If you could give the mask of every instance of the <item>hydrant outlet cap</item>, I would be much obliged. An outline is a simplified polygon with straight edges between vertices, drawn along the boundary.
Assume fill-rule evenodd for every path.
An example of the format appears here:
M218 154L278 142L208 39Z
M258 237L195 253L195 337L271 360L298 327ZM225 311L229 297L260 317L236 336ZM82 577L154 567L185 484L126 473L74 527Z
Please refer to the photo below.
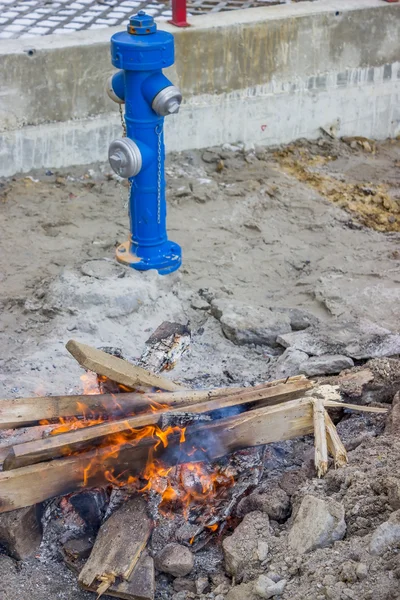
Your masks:
M145 35L157 32L157 27L152 16L147 14L141 9L137 14L130 17L129 24L127 28L128 32L133 35Z

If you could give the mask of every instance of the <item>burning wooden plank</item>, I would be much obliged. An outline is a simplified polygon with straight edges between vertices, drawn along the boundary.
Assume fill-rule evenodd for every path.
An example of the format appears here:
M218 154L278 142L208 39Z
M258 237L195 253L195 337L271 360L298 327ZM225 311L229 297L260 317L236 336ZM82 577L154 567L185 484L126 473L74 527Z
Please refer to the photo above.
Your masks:
M134 388L138 386L144 386L169 391L184 389L184 386L178 384L160 375L157 375L117 357L74 340L70 340L66 346L67 349L77 361L82 366L86 369L107 377L114 381L130 388Z
M152 521L147 517L145 504L142 498L136 498L127 502L121 507L101 526L91 553L79 576L79 583L85 589L96 592L100 595L112 591L112 595L133 600L139 597L144 600L152 600L155 591L154 568L153 559L147 556L140 566L139 562L152 530Z
M16 445L10 451L3 464L3 470L14 469L36 463L68 455L89 449L99 445L111 445L123 437L124 441L134 443L138 435L138 428L146 427L159 424L161 416L171 411L170 407L127 419L104 423L57 435L38 440ZM255 403L259 406L271 405L280 402L296 398L311 387L311 383L301 380L260 388L245 388L246 391L215 398L209 401L180 407L180 412L186 412L196 414L208 413L243 405Z
M182 390L173 392L157 393L142 393L100 394L49 396L0 400L0 430L21 427L43 421L52 421L67 417L78 417L111 416L120 417L130 415L150 408L152 404L161 403L175 409L190 403L206 402L210 399L243 392L251 389L255 390L273 386L284 383L302 382L304 392L313 385L303 376L298 376L283 380L277 380L261 384L252 388L229 387L204 390Z
M149 435L137 441L137 445L125 444L119 447L108 447L61 459L36 464L0 473L0 512L5 512L36 503L55 496L68 494L83 488L105 485L123 473L126 482L129 475L134 476L140 475L146 464L150 452L158 442L158 447L154 454L155 459L159 459L168 464L211 461L240 449L293 438L311 433L313 429L312 406L309 399L304 398L271 407L257 409L200 426L190 426L185 430L186 442L180 444L181 434L174 435L168 439L168 447L164 448L159 439Z

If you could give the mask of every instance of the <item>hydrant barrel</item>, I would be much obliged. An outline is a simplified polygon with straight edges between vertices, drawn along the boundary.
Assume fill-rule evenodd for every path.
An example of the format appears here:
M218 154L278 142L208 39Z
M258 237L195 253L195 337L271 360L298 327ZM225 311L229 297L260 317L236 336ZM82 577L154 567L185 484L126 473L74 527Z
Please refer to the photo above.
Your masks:
M164 122L164 116L177 112L182 98L180 92L162 73L162 69L174 63L174 38L169 32L158 31L152 17L141 11L130 19L127 31L114 34L111 39L111 50L112 64L120 70L107 82L107 91L111 98L125 107L126 139L117 140L111 144L109 154L111 166L122 176L128 176L130 181L130 191L129 208L131 233L129 242L119 245L116 254L118 260L139 270L157 269L162 275L177 270L181 263L181 250L179 245L168 240L166 225Z

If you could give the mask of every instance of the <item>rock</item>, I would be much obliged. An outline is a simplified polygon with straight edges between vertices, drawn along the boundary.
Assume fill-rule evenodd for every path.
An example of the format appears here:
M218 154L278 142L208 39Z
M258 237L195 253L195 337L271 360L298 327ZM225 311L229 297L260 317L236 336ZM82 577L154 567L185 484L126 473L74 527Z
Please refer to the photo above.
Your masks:
M343 505L330 498L323 500L307 494L302 501L289 534L289 546L300 555L318 548L324 548L343 538L346 531L345 515Z
M191 301L191 307L196 310L200 310L207 311L210 307L210 305L208 301L196 293L192 298Z
M63 546L63 552L73 561L84 559L88 558L90 554L93 547L93 539L88 536L83 536L85 537L74 539L68 540Z
M192 196L196 202L203 204L216 199L219 195L219 191L218 184L214 181L210 179L205 178L203 179L191 180L190 185L192 192Z
M299 350L292 348L287 348L279 358L276 362L275 366L274 377L278 379L289 377L297 375L302 372L301 369L302 366L309 358L308 354Z
M321 356L325 354L338 354L347 356L358 360L395 355L400 353L400 335L390 333L390 331L368 321L338 321L330 324L324 323L312 326L303 331L279 334L276 342L286 348L293 348L314 356Z
M348 560L342 564L340 572L341 576L341 580L346 583L350 583L351 584L357 582L357 575L356 571L357 565L354 561Z
M289 497L294 495L303 484L306 480L306 475L303 469L297 469L296 470L286 471L282 476L279 482L279 486L287 493Z
M395 510L400 510L400 479L395 477L388 477L386 481L387 490L388 496L388 501L391 507Z
M169 543L155 556L155 565L158 570L162 572L168 573L176 577L182 577L188 575L194 567L194 559L190 550L186 547L176 543Z
M230 585L230 581L228 577L223 573L219 572L215 573L213 573L210 575L212 583L216 586L222 585L222 584L228 587L229 589ZM217 592L220 593L224 593L222 592Z
M274 583L278 583L282 578L281 576L273 572L268 572L267 575L267 577L273 581Z
M290 514L290 501L288 496L285 491L276 485L267 490L266 492L261 494L255 493L243 498L238 504L237 511L238 516L243 516L248 513L257 510L267 514L271 519L280 522L284 522Z
M202 154L202 160L207 163L210 164L219 162L220 156L218 153L211 150L205 150Z
M260 540L258 542L257 548L257 552L258 558L260 562L264 562L268 558L269 550L269 546L267 542Z
M387 433L393 435L400 433L400 392L397 392L394 396L391 409L389 414L387 420L385 431Z
M225 560L225 567L227 572L239 579L243 574L245 569L258 562L258 541L266 541L269 534L269 519L267 515L260 512L252 512L247 514L235 530L232 536L225 538L222 543Z
M218 585L214 590L213 588L213 593L217 595L221 594L224 595L228 593L230 588L230 586L229 582L225 582L227 583L222 583Z
M196 597L195 593L190 592L186 591L181 591L173 595L171 600L191 600L195 598L197 598Z
M280 596L283 592L286 586L287 581L283 579L275 583L272 579L262 574L256 581L254 585L254 590L257 595L261 598L267 599L271 598L275 596Z
M215 299L211 305L211 313L220 321L223 332L227 338L237 345L251 344L266 345L273 347L277 346L276 340L277 336L291 331L290 318L287 314L283 313L275 312L267 308L250 306L246 304L231 300L221 299Z
M41 542L42 536L42 530L40 520L40 505L28 507L0 514L0 543L5 547L8 554L12 557L18 560L22 560L31 556L36 552Z
M226 596L224 600L259 600L259 598L254 592L253 583L243 583L239 585L232 588Z
M225 600L225 596L221 594L218 594L217 597L216 595L214 600Z
M368 569L367 565L363 563L359 563L356 568L356 572L357 578L361 581L367 578L368 574Z
M336 374L345 369L351 368L355 365L352 359L344 355L340 355L324 354L326 355L311 357L307 359L300 367L300 372L308 376Z
M195 581L196 593L199 595L204 594L206 589L209 585L209 582L208 577L200 577Z
M275 312L285 313L289 316L290 320L291 329L294 331L298 331L306 329L311 325L316 325L320 322L319 319L312 314L307 311L295 308L270 307Z
M183 591L187 591L191 592L196 593L196 585L194 580L192 580L185 578L179 577L173 580L173 587L174 591L178 592Z
M400 509L391 515L388 521L383 523L373 532L369 549L371 554L379 556L383 554L389 549L393 547L396 548L400 547Z
M110 278L121 278L125 276L126 272L126 268L120 265L113 260L109 259L92 259L82 264L80 268L83 275L91 277L102 280Z

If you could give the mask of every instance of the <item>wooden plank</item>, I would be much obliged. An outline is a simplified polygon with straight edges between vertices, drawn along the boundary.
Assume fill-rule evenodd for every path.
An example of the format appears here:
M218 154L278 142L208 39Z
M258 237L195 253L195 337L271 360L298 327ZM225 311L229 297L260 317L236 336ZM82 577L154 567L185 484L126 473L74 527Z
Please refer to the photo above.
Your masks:
M135 388L138 385L142 385L152 388L156 388L168 391L173 391L185 388L184 387L160 375L157 375L140 367L132 365L128 362L117 357L74 340L70 340L66 346L67 349L77 361L82 366L86 369L107 377L112 380L131 388Z
M204 390L182 390L173 392L157 393L122 393L117 395L111 394L51 396L0 400L0 430L21 427L43 421L50 421L65 417L92 415L110 415L123 417L149 408L152 403L161 403L173 407L178 407L186 404L207 401L214 398L242 392L251 389L260 389L273 386L287 382L304 381L305 389L311 385L303 375L283 380L278 380L261 384L252 388L229 387Z
M176 363L186 351L190 345L191 337L191 333L188 327L178 323L165 321L157 328L146 342L146 349L142 354L137 365L155 373L172 370Z
M328 449L334 460L335 467L342 467L346 465L348 461L348 457L346 449L343 444L339 436L336 428L329 414L325 410L325 423Z
M116 477L123 473L124 482L129 475L136 476L141 473L146 463L150 449L154 448L156 442L154 438L144 438L135 446L126 443L116 452L115 448L103 448L63 459L54 460L0 473L0 512L5 512L40 502L55 496L67 494L79 490L108 484L110 471ZM186 442L179 444L180 435L170 436L167 449L160 443L154 454L155 458L172 465L187 462L210 461L240 449L290 439L312 433L313 429L312 407L309 399L300 399L269 407L257 409L200 426L191 426L186 429Z
M152 530L152 522L147 516L145 503L143 498L138 497L126 502L101 526L91 553L77 580L84 589L95 590L99 595L106 593L111 586L120 582L135 581L135 569L146 546ZM151 599L154 595L154 583L152 584L153 594L146 597ZM152 572L154 577L154 566Z
M159 424L161 417L171 410L168 408L126 419L106 423L69 432L39 440L17 445L11 449L3 464L3 470L9 470L82 451L101 445L111 445L117 434L127 436L139 428ZM259 406L269 405L299 397L311 384L306 381L300 380L270 387L253 389L200 403L181 407L178 412L203 413L208 413L231 407L255 403Z
M155 577L154 560L144 550L129 580L114 583L107 591L107 596L122 598L126 600L153 600L155 593ZM73 560L63 552L63 559L68 568L78 576L84 565L84 560ZM87 590L96 593L97 589L88 587Z
M54 428L58 427L58 425L49 425L43 426L26 427L14 430L14 429L3 431L0 437L0 464L2 464L7 455L10 451L10 448L18 444L41 439L48 436Z
M315 454L315 465L318 477L321 477L325 475L328 469L328 454L327 439L325 423L325 409L323 400L319 398L312 398L311 400L313 407L314 432Z
M389 409L384 407L378 407L359 405L352 404L350 403L338 402L330 400L323 401L326 408L344 408L358 412L364 412L375 413L380 414L387 413Z

